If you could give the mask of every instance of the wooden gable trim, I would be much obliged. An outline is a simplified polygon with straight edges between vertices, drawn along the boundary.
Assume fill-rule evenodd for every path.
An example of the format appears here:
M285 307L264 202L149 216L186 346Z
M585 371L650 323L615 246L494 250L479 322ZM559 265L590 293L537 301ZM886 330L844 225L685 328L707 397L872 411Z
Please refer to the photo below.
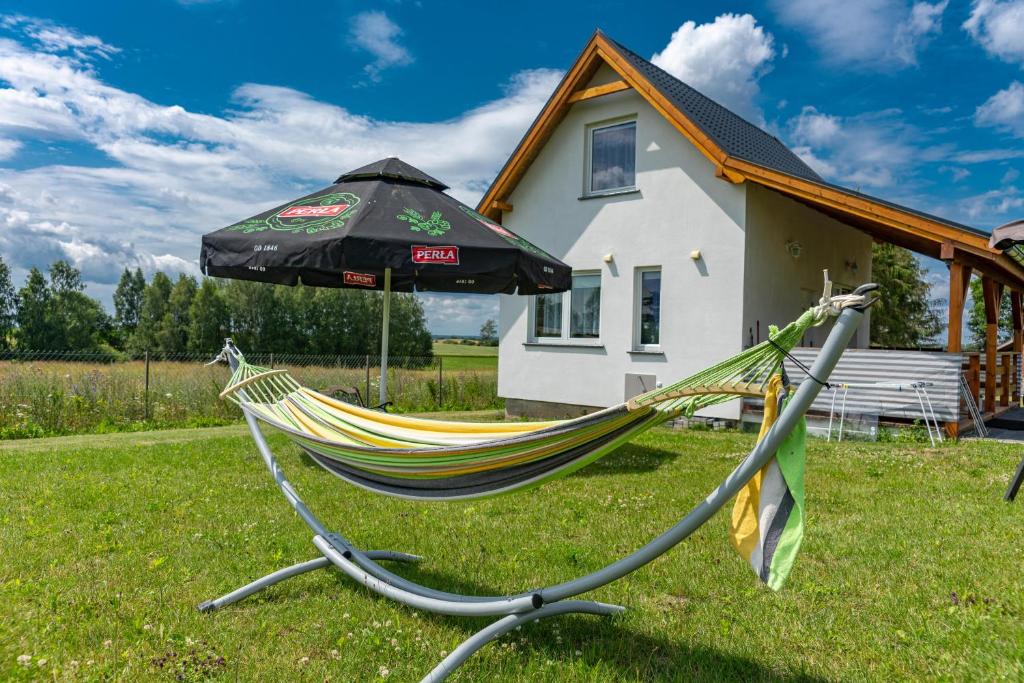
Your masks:
M631 86L624 81L620 80L613 82L577 91L571 94L568 99L568 103L573 103L602 96L629 89Z

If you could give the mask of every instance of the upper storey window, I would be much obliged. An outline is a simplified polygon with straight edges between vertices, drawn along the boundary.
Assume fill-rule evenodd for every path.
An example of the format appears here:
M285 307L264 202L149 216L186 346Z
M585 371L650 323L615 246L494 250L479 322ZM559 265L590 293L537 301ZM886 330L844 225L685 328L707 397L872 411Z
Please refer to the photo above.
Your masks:
M590 163L589 192L594 194L635 188L636 144L636 121L629 121L622 123L592 128L590 132Z

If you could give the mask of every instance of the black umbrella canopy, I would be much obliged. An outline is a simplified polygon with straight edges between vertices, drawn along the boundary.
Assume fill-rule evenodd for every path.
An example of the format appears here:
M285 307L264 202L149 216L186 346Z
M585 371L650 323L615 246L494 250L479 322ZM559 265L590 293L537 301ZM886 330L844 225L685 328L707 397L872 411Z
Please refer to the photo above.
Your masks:
M448 186L397 158L388 158L341 175L332 186L203 236L200 265L206 275L293 285L384 289L384 271L390 268L392 291L428 291L530 294L565 291L571 287L571 267L443 192Z

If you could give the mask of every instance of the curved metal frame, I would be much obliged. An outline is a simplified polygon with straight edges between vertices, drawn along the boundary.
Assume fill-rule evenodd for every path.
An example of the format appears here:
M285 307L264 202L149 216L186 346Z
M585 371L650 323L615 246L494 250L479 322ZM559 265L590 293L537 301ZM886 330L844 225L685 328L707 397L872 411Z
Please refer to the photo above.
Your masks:
M330 532L308 508L285 476L259 428L256 417L242 402L245 418L260 453L275 482L293 508L314 533L313 542L321 557L277 571L219 598L201 603L199 610L210 611L230 604L290 577L333 565L350 577L376 593L411 607L440 614L466 616L498 616L502 618L473 635L435 667L423 680L435 683L443 680L470 656L487 643L523 623L572 612L609 615L621 612L625 608L589 601L567 599L601 587L643 567L685 539L718 511L773 455L810 406L822 388L817 382L808 379L799 386L789 404L767 434L713 492L675 525L634 552L588 575L560 584L507 596L469 596L437 590L407 580L378 564L378 560L414 562L423 558L393 551L362 551L340 534ZM811 375L824 381L828 378L853 335L869 302L862 307L844 308L811 368ZM229 344L226 348L229 362L236 366L235 348Z

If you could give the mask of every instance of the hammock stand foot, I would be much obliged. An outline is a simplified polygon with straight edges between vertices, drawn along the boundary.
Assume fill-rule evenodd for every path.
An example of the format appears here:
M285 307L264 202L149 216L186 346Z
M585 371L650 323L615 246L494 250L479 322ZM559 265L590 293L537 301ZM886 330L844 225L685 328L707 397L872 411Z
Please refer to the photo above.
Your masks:
M199 612L211 612L236 602L276 584L286 579L319 569L330 567L333 563L326 557L320 557L315 559L300 563L275 571L218 598L202 602L198 606ZM373 560L386 560L412 563L422 561L422 557L394 551L369 551L364 554Z
M571 613L583 613L604 616L611 616L625 612L625 607L591 601L575 600L568 600L562 602L552 603L524 613L511 614L494 622L465 640L422 679L421 683L439 683L444 680L458 667L482 647L524 624L546 618Z

